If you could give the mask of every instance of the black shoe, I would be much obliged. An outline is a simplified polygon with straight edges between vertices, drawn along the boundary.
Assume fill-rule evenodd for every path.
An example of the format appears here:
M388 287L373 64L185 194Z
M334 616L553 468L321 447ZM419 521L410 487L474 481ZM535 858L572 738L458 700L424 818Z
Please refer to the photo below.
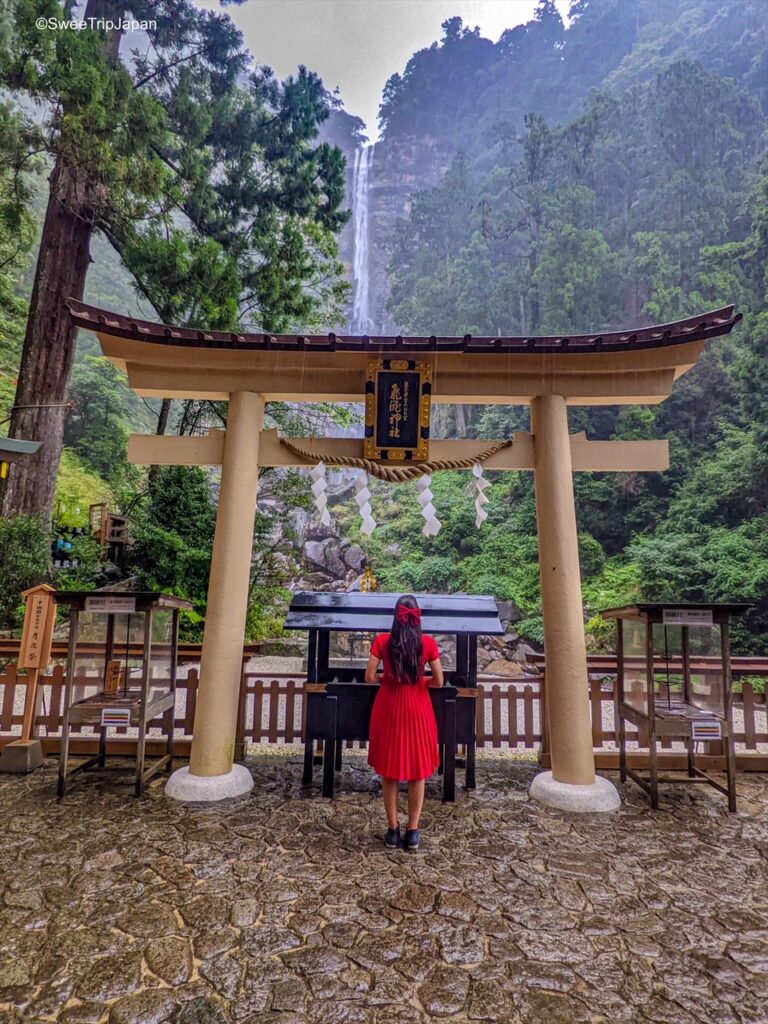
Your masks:
M418 829L407 829L404 845L407 850L415 851L419 848L420 838L420 833Z
M395 849L400 845L401 837L399 826L395 828L388 828L385 838L385 844L388 848Z

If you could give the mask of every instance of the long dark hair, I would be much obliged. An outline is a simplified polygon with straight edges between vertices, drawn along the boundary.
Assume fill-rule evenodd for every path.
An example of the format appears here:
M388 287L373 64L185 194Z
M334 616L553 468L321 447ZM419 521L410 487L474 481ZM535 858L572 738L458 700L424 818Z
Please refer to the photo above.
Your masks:
M397 600L390 634L389 655L394 675L399 681L415 684L421 679L423 672L422 654L423 646L420 610L415 597L411 595L404 595Z

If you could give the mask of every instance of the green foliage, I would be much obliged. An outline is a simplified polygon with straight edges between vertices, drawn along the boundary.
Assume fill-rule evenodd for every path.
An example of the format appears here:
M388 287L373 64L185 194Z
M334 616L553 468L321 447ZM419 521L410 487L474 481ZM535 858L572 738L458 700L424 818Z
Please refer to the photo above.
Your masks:
M391 256L391 313L403 330L415 333L533 334L584 333L675 319L736 300L746 321L730 338L709 344L696 367L676 382L672 397L656 408L571 408L570 427L597 439L641 440L668 437L672 462L667 474L575 474L586 631L595 650L613 646L613 627L598 616L599 609L638 599L753 600L756 610L734 628L736 649L762 650L768 643L768 559L764 539L768 493L768 275L768 168L764 162L766 90L754 71L768 53L768 33L757 3L643 2L632 15L622 3L575 3L567 32L550 4L542 4L533 21L503 34L492 57L460 23L447 26L445 40L411 59L404 76L391 81L381 113L387 135L423 128L443 89L444 110L434 117L430 146L437 151L452 131L464 146L435 187L413 196L409 215L396 229ZM516 600L525 614L519 633L540 644L538 580L530 483L521 478L508 489L494 485L487 527L475 532L470 500L456 485L445 485L436 503L449 548L456 551L453 589L484 590ZM443 432L455 436L506 436L528 425L468 406L439 414ZM402 537L405 577L417 580L428 551ZM452 75L483 53L460 101L451 94ZM589 82L598 88L578 117L573 96ZM494 106L498 112L493 125L476 112ZM736 22L750 25L749 35L738 36ZM428 549L443 554L441 534ZM399 528L389 522L386 535L399 537ZM407 509L396 510L407 529Z
M194 615L182 614L181 633L185 639L198 640L203 636L200 624L204 615L216 514L207 476L200 467L173 467L161 469L150 485L148 499L134 509L131 517L128 571L136 576L141 589L164 591L194 602Z
M544 628L542 615L537 615L527 616L515 624L515 630L522 640L539 648L543 648L544 644Z
M72 541L72 549L68 559L78 562L76 566L56 570L55 583L58 589L67 590L84 590L97 589L109 582L108 577L104 574L105 566L101 558L101 551L99 542L95 537L85 536L75 536Z
M50 561L50 535L43 522L34 517L17 516L0 518L0 550L2 554L0 561L0 629L14 629L23 625L24 605L20 596L23 591L42 582L48 582Z
M57 481L54 519L59 526L74 528L80 528L88 525L89 505L104 502L111 505L112 493L108 484L75 452L65 449L62 455Z
M127 438L133 417L137 417L138 398L128 386L124 375L108 360L102 357L86 356L74 369L70 394L72 408L65 423L64 442L85 464L113 486L120 485L127 476L135 478L136 472L127 465Z
M171 593L193 602L195 611L182 614L181 633L185 639L197 641L202 639L207 600L208 582L216 518L216 506L212 497L210 479L200 467L163 467L151 481L146 499L133 510L130 522L131 543L126 570L136 576L141 587ZM245 638L250 641L279 634L289 595L284 588L287 566L271 543L276 519L268 514L261 513L257 516Z

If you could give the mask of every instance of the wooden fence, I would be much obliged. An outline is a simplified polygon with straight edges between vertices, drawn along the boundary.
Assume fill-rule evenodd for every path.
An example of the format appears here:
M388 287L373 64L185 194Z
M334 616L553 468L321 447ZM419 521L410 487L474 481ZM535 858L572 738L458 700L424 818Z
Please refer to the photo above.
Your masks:
M546 730L542 730L544 681L540 675L520 678L482 677L478 687L477 718L477 742L479 748L539 751L543 764L549 763ZM252 744L289 744L302 742L304 707L304 682L294 674L275 673L267 675L243 669L237 732L237 754L241 757ZM734 695L734 721L739 767L768 771L768 709L765 693L757 693L749 681L744 681L742 692ZM611 768L616 762L617 737L614 679L592 678L589 684L593 744L599 764ZM57 753L61 728L64 670L59 664L41 679L42 705L37 719L38 733L47 752ZM0 748L20 733L27 676L10 663L0 677ZM195 713L198 673L196 665L183 666L178 684L175 720L176 750L181 757L188 753ZM73 752L84 752L95 749L96 741L92 726L73 727ZM108 749L132 751L134 731L128 729L117 729ZM96 677L85 675L76 679L81 695L98 684ZM149 739L149 751L160 749L160 723L157 719ZM670 764L680 757L672 741L664 740L661 746L668 751ZM713 754L708 763L715 765L717 757ZM155 682L160 686L165 682L159 677Z

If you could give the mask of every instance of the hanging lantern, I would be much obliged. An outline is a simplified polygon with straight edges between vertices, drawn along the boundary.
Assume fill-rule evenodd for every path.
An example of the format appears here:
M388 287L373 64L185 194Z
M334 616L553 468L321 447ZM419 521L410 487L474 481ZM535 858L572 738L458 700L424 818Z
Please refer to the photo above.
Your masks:
M490 486L490 482L484 478L482 465L476 462L473 467L473 473L476 492L475 508L476 510L476 527L480 528L483 523L487 518L487 514L485 507L489 502L489 498L484 492Z
M324 463L321 460L310 472L310 478L312 481L312 491L316 508L320 514L320 520L322 524L327 526L331 523L330 515L327 508L327 488L326 471Z

